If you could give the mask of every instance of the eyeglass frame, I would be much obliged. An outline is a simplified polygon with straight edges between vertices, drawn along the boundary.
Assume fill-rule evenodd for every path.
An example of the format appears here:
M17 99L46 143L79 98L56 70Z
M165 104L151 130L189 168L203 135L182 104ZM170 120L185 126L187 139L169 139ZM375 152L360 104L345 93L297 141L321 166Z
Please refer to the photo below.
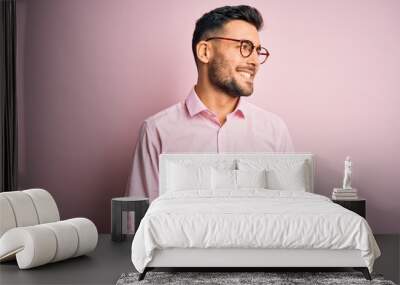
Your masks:
M265 48L260 45L261 46L256 47L253 43L252 41L244 39L236 39L224 37L211 37L209 38L208 38L204 41L208 41L216 39L226 40L238 42L240 43L240 52L242 56L242 57L246 58L250 57L254 50L255 48L258 55L266 55L265 60L259 63L262 64L267 60L270 55L269 51ZM251 51L248 56L243 55L242 49L243 43L246 43L250 45L251 47ZM259 52L263 49L264 49L266 53L263 53Z

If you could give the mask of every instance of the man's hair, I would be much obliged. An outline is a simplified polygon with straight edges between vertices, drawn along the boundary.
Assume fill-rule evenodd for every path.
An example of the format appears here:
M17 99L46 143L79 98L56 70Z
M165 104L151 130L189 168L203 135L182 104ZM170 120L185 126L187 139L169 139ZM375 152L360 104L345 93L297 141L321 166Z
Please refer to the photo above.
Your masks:
M242 20L247 22L253 25L258 31L262 28L263 24L263 20L262 16L258 10L252 7L245 5L241 5L237 6L226 6L215 9L205 14L197 20L192 40L192 49L195 60L197 65L197 56L196 47L197 43L209 36L209 34L223 28L224 24L232 20Z

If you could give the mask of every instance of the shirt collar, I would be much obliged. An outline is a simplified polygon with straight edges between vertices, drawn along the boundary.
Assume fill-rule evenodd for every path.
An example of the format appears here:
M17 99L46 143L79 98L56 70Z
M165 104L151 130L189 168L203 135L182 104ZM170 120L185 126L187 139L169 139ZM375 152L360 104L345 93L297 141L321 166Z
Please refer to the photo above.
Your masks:
M202 112L202 111L206 111L211 112L204 104L200 99L196 93L194 87L193 87L185 101L186 106L191 117L192 117ZM245 118L246 108L246 103L243 97L240 97L237 105L235 109L232 113L240 116L244 118Z

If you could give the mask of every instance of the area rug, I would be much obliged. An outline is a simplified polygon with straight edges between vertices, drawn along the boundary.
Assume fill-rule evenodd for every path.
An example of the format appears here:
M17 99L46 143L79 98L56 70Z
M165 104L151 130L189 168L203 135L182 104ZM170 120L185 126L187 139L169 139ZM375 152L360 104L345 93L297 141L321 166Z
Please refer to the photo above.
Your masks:
M231 285L235 284L240 285L254 284L281 285L314 284L342 285L351 284L364 284L395 285L392 281L386 280L380 275L376 275L372 274L372 281L366 280L361 272L155 272L149 271L144 280L138 281L139 273L130 273L122 274L116 284L119 285L153 284L162 285L166 284L175 285L196 284Z

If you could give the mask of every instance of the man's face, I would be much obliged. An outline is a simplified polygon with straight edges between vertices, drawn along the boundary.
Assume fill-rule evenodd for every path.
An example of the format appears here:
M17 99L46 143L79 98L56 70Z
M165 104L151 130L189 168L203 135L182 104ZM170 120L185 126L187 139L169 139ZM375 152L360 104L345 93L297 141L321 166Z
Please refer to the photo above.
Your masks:
M209 81L217 88L223 91L232 97L249 96L253 93L253 81L260 65L255 48L251 55L246 58L241 55L239 42L224 40L212 40L213 50L213 55L208 64L208 73ZM214 35L229 38L243 40L250 40L256 47L260 45L259 36L257 30L253 25L241 20L233 20L224 25L224 29Z

